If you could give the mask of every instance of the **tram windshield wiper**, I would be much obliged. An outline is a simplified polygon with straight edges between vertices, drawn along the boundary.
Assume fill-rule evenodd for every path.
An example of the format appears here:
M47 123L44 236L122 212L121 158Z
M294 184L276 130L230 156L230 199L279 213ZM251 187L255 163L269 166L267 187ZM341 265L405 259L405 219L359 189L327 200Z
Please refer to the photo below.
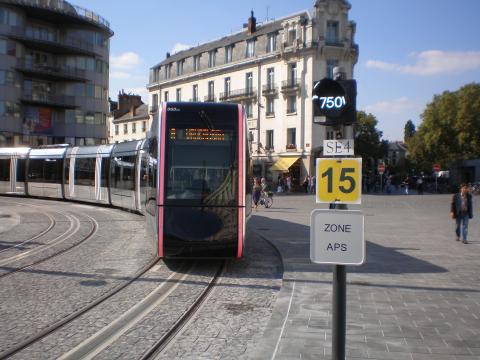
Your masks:
M214 126L210 118L206 113L206 112L202 110L198 112L198 114L200 118L204 124L209 130L213 130L214 128Z

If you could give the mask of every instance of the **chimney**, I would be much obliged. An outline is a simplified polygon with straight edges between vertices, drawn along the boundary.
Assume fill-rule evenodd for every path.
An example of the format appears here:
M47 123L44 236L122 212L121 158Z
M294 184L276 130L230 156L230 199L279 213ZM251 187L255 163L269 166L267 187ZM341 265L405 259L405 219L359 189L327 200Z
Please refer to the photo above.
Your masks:
M251 13L251 15L249 19L248 20L248 31L250 35L256 31L256 18L254 17L254 13L252 8Z
M166 58L169 58L171 56L169 51L168 53L167 51L166 56Z
M136 107L132 104L130 108L130 113L132 117L134 117L136 112Z

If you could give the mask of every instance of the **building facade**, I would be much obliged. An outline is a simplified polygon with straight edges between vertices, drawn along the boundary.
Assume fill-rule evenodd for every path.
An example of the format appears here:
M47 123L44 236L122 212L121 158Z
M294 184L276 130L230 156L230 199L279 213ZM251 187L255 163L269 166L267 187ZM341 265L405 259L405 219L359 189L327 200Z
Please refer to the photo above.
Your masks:
M25 145L34 146L61 143L68 143L74 145L90 145L106 143L107 139L106 117L108 113L109 41L113 34L107 21L91 11L75 6L64 0L0 0L0 146L10 146Z
M211 101L240 103L244 105L251 139L255 176L264 176L270 181L275 180L281 172L288 172L297 184L314 169L314 160L321 152L324 139L333 136L334 129L313 124L312 88L315 82L325 77L332 77L334 66L342 66L348 79L353 77L353 69L358 57L358 46L354 43L355 23L348 20L349 3L344 0L317 0L311 10L299 12L274 21L257 24L252 12L247 24L242 31L172 55L168 54L165 59L151 69L148 87L151 98L151 111L155 113L161 101Z
M122 91L118 96L118 102L116 102L116 108L112 110L107 119L109 136L108 137L109 143L118 143L127 141L138 140L146 138L147 133L150 129L151 121L149 114L149 106L141 101L141 96L138 95L126 94Z

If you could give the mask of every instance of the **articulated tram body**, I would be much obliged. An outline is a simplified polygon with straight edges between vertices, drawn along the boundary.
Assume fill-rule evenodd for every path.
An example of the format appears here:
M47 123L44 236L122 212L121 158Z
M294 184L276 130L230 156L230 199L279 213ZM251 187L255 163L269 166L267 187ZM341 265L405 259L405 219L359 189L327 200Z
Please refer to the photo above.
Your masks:
M174 258L229 258L242 257L245 241L245 224L251 210L251 172L249 148L246 135L246 123L241 106L228 104L188 103L163 103L158 117L154 119L149 137L144 140L127 142L111 145L74 147L62 146L50 146L36 149L22 148L0 148L0 194L11 194L79 201L110 205L139 212L145 215L148 237L147 246L156 256Z

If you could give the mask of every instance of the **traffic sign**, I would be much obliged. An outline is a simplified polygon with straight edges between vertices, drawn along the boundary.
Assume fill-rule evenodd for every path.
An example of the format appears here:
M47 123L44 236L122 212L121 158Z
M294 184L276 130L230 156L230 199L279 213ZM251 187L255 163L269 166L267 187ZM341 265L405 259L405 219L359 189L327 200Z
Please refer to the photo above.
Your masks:
M378 164L378 165L377 169L380 175L384 175L383 174L385 171L385 165L382 163Z
M331 156L350 155L354 155L354 140L323 140L323 156Z
M313 263L326 264L349 265L360 265L364 263L365 259L364 218L362 211L354 210L330 210L316 209L311 213L310 230L310 258Z
M316 203L323 203L356 204L361 204L361 180L362 158L317 158L316 167Z
M434 164L433 168L434 172L439 172L441 169L440 164Z

